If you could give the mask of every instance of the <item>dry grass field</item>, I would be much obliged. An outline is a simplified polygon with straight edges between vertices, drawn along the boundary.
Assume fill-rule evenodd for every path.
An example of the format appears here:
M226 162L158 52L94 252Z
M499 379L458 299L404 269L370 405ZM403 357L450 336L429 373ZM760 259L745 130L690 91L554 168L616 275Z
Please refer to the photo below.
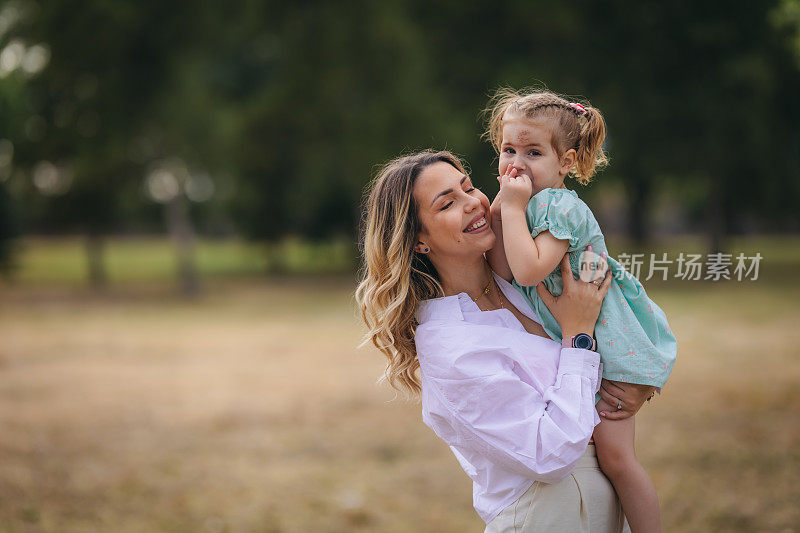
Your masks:
M211 282L200 300L183 302L166 285L131 283L98 295L73 287L0 286L0 524L6 532L151 531L198 532L462 532L482 530L482 523L471 507L471 484L446 446L421 422L419 404L395 400L389 388L375 383L383 362L374 349L355 349L362 331L352 306L352 280L227 280ZM637 451L659 490L665 531L799 531L800 515L800 269L788 265L761 282L675 283L647 287L669 316L681 349L669 386L638 416Z

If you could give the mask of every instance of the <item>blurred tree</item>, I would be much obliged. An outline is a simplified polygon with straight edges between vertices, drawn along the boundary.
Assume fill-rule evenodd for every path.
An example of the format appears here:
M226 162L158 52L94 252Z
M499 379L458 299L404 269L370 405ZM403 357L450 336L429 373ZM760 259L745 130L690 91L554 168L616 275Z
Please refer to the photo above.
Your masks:
M237 151L242 183L237 205L244 230L254 238L272 240L289 233L319 239L337 235L353 235L358 219L358 198L375 165L405 149L424 148L437 136L441 143L454 128L440 89L433 81L431 64L418 28L409 15L406 1L381 3L351 0L337 3L305 3L247 6L244 50L252 50L255 57L240 58L242 125Z
M107 277L102 259L103 241L106 234L121 229L132 197L144 201L142 176L164 159L182 157L191 165L193 183L180 182L180 195L198 193L198 175L207 186L206 168L213 167L218 128L213 126L218 113L214 100L204 97L204 63L195 58L205 58L209 37L218 23L209 7L189 2L140 2L133 4L95 0L83 3L78 10L73 2L55 0L42 6L20 1L15 3L20 13L8 35L24 49L34 43L49 52L46 67L34 77L18 70L12 74L23 81L30 95L27 121L16 131L17 165L29 170L42 199L34 198L33 189L24 194L28 200L41 203L41 216L33 219L33 227L51 231L80 231L86 235L89 278L93 286L102 285ZM181 200L166 202L165 221L176 242L183 290L192 294L197 286L191 251L192 222L187 208L176 208Z
M471 161L479 179L493 192L491 149L477 139L483 128L475 119L491 90L500 85L519 87L545 80L553 90L586 95L607 114L612 165L607 177L619 177L627 190L630 234L640 244L647 242L654 194L666 184L684 197L705 198L704 206L686 205L701 216L712 249L721 249L723 234L744 229L744 221L769 219L757 209L769 204L775 212L794 213L775 203L776 198L796 197L796 169L775 176L774 167L791 168L791 148L769 158L768 145L788 147L785 140L793 138L791 113L774 116L776 97L792 85L798 69L786 69L786 43L768 23L774 2L724 8L713 3L676 3L576 2L571 5L516 1L500 10L489 2L437 3L407 1L383 5L379 10L352 1L332 8L323 2L272 11L272 53L266 69L269 73L248 111L242 142L245 188L241 200L251 235L274 238L289 232L322 237L337 231L353 232L342 204L355 205L359 188L369 174L368 161L380 161L410 146L449 146ZM747 190L755 176L771 176L770 191L783 190L786 195ZM252 139L267 139L272 150L267 155ZM412 125L403 122L410 112L418 119ZM773 135L778 123L786 135ZM354 175L359 186L348 185Z
M142 119L166 70L162 52L181 40L152 26L152 21L161 22L169 16L167 4L158 9L153 1L150 10L132 8L124 4L95 1L83 3L78 10L73 2L55 0L42 6L29 2L15 2L24 14L8 34L25 48L36 44L50 51L46 67L35 76L27 78L26 90L30 92L29 118L23 130L16 133L17 163L30 171L36 189L43 195L44 215L36 225L58 231L80 231L86 235L89 278L94 286L102 285L107 277L102 259L103 237L121 223L121 196L136 190L137 165L128 158L128 146L143 127ZM17 70L12 75L25 78L25 73Z
M405 150L448 147L471 162L474 176L492 196L496 190L492 148L479 138L484 126L477 117L492 90L501 85L521 87L542 81L555 91L588 96L607 116L612 165L598 185L617 177L627 190L631 233L640 243L648 239L649 217L658 188L670 187L682 197L703 199L685 207L701 216L712 249L722 248L724 234L749 228L797 224L796 202L800 198L798 106L786 105L799 90L800 57L797 0L780 0L732 5L720 2L530 2L514 0L509 3L403 0L376 3L363 0L286 2L238 0L222 3L146 0L134 3L88 0L79 8L65 0L37 4L29 0L11 0L0 8L0 145L6 140L13 156L6 167L0 147L0 179L21 209L24 230L84 232L92 281L103 282L102 241L108 232L155 227L160 203L164 222L175 243L183 290L196 291L193 246L196 221L211 212L222 228L234 224L254 240L273 241L292 234L315 240L356 233L361 193L377 164Z
M580 11L586 18L584 71L591 91L607 110L614 172L620 176L628 192L631 234L640 244L647 240L654 183L658 178L674 176L669 185L688 198L693 190L701 191L704 225L712 252L722 250L724 234L743 229L743 222L749 219L771 219L762 212L767 205L777 208L776 199L782 196L798 199L796 162L792 162L790 138L796 139L796 110L779 109L780 95L799 90L796 69L788 68L786 40L778 37L769 22L775 2L729 3L684 1L663 3L587 2Z
M16 226L11 211L11 203L10 198L2 182L0 182L0 273L8 273L12 264L11 248L12 244L12 240L16 235Z

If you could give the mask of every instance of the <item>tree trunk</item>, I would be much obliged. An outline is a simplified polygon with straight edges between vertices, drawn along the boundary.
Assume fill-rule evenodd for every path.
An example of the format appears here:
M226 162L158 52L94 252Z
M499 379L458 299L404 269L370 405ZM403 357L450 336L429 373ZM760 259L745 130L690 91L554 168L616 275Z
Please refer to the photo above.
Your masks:
M165 212L168 231L175 247L177 257L179 282L182 294L188 297L195 297L200 291L194 251L195 247L195 235L190 217L186 196L179 195L165 204Z
M102 235L94 230L90 230L86 237L86 248L89 285L94 289L103 289L107 284L108 278L104 260L105 241Z
M725 246L725 237L727 233L725 198L725 192L723 189L721 181L712 176L709 189L711 193L709 196L708 207L707 233L709 253L721 253Z
M626 178L629 207L628 211L629 215L629 230L628 232L633 244L637 247L644 247L648 242L651 236L650 229L650 220L649 215L651 200L651 194L652 190L651 181L645 177L647 175L636 168L631 168Z

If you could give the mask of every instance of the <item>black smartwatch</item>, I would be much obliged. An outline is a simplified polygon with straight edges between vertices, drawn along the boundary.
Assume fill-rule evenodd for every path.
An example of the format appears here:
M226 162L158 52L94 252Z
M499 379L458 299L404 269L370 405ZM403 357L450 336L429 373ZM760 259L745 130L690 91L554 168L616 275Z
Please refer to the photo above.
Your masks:
M562 348L577 348L596 351L596 342L593 337L585 333L580 333L570 338L564 338L562 341Z

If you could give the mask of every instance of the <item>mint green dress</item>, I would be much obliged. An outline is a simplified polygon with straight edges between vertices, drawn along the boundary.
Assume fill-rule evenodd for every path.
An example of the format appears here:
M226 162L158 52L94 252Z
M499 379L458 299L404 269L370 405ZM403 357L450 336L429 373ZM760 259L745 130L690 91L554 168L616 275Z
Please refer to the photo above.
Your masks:
M603 363L603 377L610 380L662 387L668 379L677 355L677 342L671 331L664 312L649 298L640 282L609 254L608 263L613 279L602 306L595 330L598 351ZM608 252L602 232L592 212L574 191L566 189L545 189L531 198L526 211L526 218L532 237L548 229L555 238L569 240L568 254L573 274L578 278L581 253L591 244L595 253ZM552 339L561 342L562 332L555 318L538 295L535 286L521 286L514 282L515 286L522 291L542 322L544 329ZM563 288L559 266L542 281L554 296L561 295Z

